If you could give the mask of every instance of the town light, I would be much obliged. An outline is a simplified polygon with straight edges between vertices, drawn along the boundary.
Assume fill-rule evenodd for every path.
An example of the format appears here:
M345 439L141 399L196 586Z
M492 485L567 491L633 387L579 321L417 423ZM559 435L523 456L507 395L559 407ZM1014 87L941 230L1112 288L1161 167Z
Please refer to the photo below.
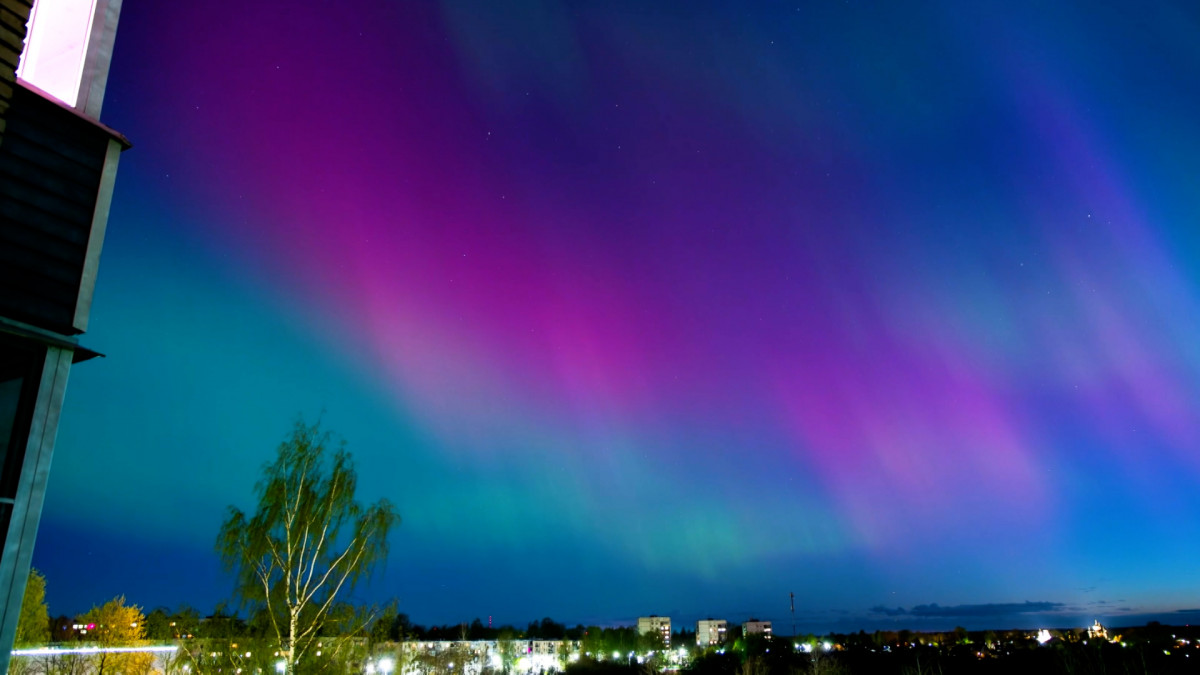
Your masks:
M144 652L151 653L167 653L174 652L179 648L175 646L148 646L146 647L86 647L65 649L52 647L24 649L15 649L10 653L15 656L54 656L76 654L138 653Z
M394 660L388 657L380 659L378 666L379 671L385 675L389 675L394 668Z
M275 670L279 673L285 673L286 669L286 664L285 660L278 660L275 665Z

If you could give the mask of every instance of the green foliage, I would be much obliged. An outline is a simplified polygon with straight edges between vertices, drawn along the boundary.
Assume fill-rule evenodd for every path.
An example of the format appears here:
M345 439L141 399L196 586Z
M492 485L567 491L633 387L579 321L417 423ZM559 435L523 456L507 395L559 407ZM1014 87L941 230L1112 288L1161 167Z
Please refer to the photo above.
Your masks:
M497 642L497 650L501 663L501 672L506 674L511 672L515 667L521 655L521 651L518 643L514 640L512 635L503 632Z
M232 506L218 536L217 547L226 569L235 573L237 597L252 610L265 610L271 629L281 645L288 673L308 654L327 623L340 593L348 592L387 555L387 535L400 518L386 499L364 508L355 501L357 477L344 443L321 431L318 424L308 425L298 420L289 436L279 445L275 460L264 467L264 476L256 487L258 506L252 515ZM341 630L345 630L345 611L335 614Z
M371 638L373 642L397 642L407 640L413 637L414 627L406 614L396 612L393 605L378 614L371 625Z
M146 645L145 618L140 608L135 605L126 605L124 596L120 596L98 607L94 607L80 618L80 623L96 625L87 635L87 641L102 647L129 647ZM153 655L149 653L113 653L101 652L92 657L92 667L97 675L144 675L150 672L153 662Z
M199 633L200 629L201 618L198 610L187 605L181 605L171 617L171 628L173 635L176 639L183 639L193 637Z
M119 596L101 606L95 607L81 617L80 623L96 625L88 634L87 641L106 646L134 646L145 640L145 618L140 608L135 605L126 605L124 596Z
M245 622L241 619L224 603L219 603L210 617L200 623L197 630L197 636L207 639L229 640L243 636L246 630Z
M35 569L30 569L17 626L15 641L16 645L31 645L48 643L50 637L50 623L47 604L45 600L46 582L44 577Z
M639 654L646 654L650 652L661 653L666 647L664 636L659 631L656 630L638 634L635 644L635 651Z
M565 675L647 675L647 671L643 666L632 665L622 661L600 661L589 658L583 658L577 662L569 665L565 671Z
M445 648L434 651L422 651L413 655L410 666L424 675L453 675L464 672L464 665L470 662L474 656L466 643L460 642L450 642Z
M741 665L741 660L739 656L731 651L722 653L718 651L709 651L694 659L685 671L690 675L737 675Z
M186 674L207 675L247 673L265 675L275 675L276 663L280 660L278 646L274 638L259 638L239 636L220 638L195 638L178 642L179 648L175 653L165 656L163 662L165 672L171 675L182 675Z
M171 622L167 609L162 607L157 607L145 616L145 632L147 640L162 641L174 639L174 633L170 624Z
M532 639L548 639L557 640L564 639L566 631L566 625L555 622L549 617L545 617L539 622L531 622L526 632L526 636Z
M587 628L581 642L581 649L585 654L591 654L594 658L607 659L615 652L621 655L626 655L632 651L636 651L638 646L638 635L636 629L632 627L602 628L592 626Z

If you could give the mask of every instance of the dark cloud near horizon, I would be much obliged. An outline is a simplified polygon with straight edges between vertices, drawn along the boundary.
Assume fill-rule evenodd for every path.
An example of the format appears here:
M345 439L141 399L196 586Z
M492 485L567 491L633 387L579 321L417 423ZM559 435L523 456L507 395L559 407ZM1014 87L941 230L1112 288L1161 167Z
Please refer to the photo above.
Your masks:
M1038 602L1027 601L1023 603L990 603L970 605L961 605L942 607L935 603L913 607L909 613L914 616L949 617L996 616L1055 611L1064 607L1063 603L1042 601Z
M1063 603L1044 601L1037 602L1027 601L1023 603L992 603L948 606L943 607L935 603L918 605L907 610L901 607L888 608L881 605L870 608L870 612L891 617L900 616L929 617L989 617L1057 611L1066 607Z

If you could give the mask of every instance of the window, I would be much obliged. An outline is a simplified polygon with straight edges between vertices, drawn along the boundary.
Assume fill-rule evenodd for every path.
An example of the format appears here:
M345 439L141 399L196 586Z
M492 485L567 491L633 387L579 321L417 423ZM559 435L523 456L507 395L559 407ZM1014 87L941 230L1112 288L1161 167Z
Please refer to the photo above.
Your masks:
M97 9L97 0L35 0L30 16L25 47L17 71L17 76L51 96L72 107L78 106L86 59Z
M0 541L6 531L19 480L30 423L45 355L45 346L0 334L0 529Z

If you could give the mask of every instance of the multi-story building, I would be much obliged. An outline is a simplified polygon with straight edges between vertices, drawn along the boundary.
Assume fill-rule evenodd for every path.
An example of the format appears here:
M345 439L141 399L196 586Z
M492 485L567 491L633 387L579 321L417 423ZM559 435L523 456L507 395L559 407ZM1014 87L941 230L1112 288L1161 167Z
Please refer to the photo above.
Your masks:
M696 628L696 644L701 647L719 645L724 643L727 633L727 621L709 618L708 619L697 621Z
M0 660L0 673L6 672L31 562L68 374L72 364L97 355L79 345L78 336L87 329L93 292L120 152L130 146L121 135L99 123L121 0L0 0L0 458Z
M467 675L478 675L484 671L526 673L549 673L562 671L566 664L579 659L580 642L572 640L551 640L522 639L508 640L415 641L402 643L394 651L400 655L398 675L427 675L441 673L463 673ZM392 648L385 648L385 652L392 652Z
M752 618L742 624L743 636L758 635L763 635L767 637L772 637L772 623L769 621L762 621Z
M671 622L669 617L662 617L655 615L651 615L650 617L638 617L638 634L659 633L662 637L665 647L670 647L671 641Z

